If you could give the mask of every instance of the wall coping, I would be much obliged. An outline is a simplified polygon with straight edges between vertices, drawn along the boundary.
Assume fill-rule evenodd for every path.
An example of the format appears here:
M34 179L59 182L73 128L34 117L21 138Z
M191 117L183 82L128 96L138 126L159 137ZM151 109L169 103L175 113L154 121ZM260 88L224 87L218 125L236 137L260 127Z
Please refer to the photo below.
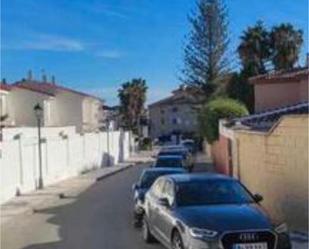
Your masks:
M291 114L289 115L285 115L279 118L277 122L267 131L248 130L243 130L245 129L239 130L235 130L234 128L234 132L239 133L243 133L259 135L267 136L271 135L280 124L281 123L285 120L288 119L295 119L302 118L306 117L309 118L309 115L307 114Z

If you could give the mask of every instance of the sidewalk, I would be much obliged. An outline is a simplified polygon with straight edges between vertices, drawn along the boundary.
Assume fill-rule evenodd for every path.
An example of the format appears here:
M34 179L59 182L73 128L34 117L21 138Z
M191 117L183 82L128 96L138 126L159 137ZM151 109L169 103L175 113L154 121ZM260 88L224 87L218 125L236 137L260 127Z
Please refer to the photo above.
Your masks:
M11 199L11 200L1 205L1 225L10 221L12 218L22 214L30 214L34 213L38 210L48 206L52 205L61 199L73 199L97 181L99 181L107 177L117 173L131 167L134 163L130 162L126 162L114 166L102 168L87 173L76 177L65 180L53 185L48 186L41 190L33 191ZM137 155L132 158L136 161L139 157Z

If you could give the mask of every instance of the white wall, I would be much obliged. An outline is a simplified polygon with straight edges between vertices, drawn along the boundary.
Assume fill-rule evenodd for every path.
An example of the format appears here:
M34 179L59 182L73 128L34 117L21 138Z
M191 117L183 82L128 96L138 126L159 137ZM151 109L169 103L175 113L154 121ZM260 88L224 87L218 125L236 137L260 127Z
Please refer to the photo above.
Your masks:
M58 119L58 125L67 126L72 126L70 125L76 126L78 132L82 132L83 120L83 103L84 97L80 95L66 91L59 91L56 95L55 101Z
M37 126L37 121L33 110L34 106L38 103L43 107L44 105L44 101L48 101L54 98L48 95L20 88L15 87L9 92L8 99L8 105L11 109L9 114L14 121L17 126ZM48 123L44 123L44 125L49 125Z
M102 113L100 113L102 110L101 105L102 107L102 103L98 100L94 98L86 97L83 101L82 105L83 117L83 130L87 132L88 131L94 131L99 129L100 124L99 122L101 118L102 120Z
M129 156L129 133L117 131L109 132L109 139L106 132L96 133L87 133L83 135L76 133L74 127L64 127L60 128L42 128L42 158L43 180L45 186L67 178L75 176L86 170L106 166L108 155L112 164L115 164L128 158ZM0 181L0 186L1 190L0 203L4 202L15 196L18 190L22 193L33 190L37 188L39 174L37 130L34 128L5 128L3 131L3 140L0 144ZM108 146L107 140L109 140Z
M2 90L0 89L0 117L8 115L6 119L3 121L1 121L1 125L14 125L14 118L13 107L9 105L8 99L9 93L9 91Z

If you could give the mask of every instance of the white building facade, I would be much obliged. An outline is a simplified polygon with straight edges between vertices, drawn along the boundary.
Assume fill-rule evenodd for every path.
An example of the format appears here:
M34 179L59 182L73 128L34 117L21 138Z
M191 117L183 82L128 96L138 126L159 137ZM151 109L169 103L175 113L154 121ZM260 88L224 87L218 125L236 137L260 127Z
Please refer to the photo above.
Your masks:
M33 109L36 104L39 104L43 109L42 125L46 127L67 126L75 126L78 133L79 132L88 132L99 131L102 125L101 123L103 110L102 111L103 100L96 97L61 86L57 85L53 83L30 80L26 80L17 82L4 88L2 84L1 93L1 117L8 117L0 124L4 127L33 127L37 125L37 121Z
M181 88L177 90L172 92L172 96L168 97L164 99L154 103L148 106L149 111L150 125L150 135L152 139L154 139L163 136L169 136L173 134L195 134L198 130L197 113L196 108L198 104L197 98L196 98L189 94L185 89Z

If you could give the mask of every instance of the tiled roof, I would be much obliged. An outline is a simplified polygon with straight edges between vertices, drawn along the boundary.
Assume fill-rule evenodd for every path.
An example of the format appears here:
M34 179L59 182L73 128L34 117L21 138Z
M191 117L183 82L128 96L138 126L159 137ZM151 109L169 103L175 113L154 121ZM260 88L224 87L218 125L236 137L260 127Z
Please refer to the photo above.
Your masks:
M249 79L249 82L253 84L264 84L283 83L296 82L302 79L308 79L309 71L308 67L303 67L301 68L297 68L289 70L282 71L276 71L269 73L256 76Z
M20 81L15 83L11 86L26 89L32 91L39 92L37 93L45 94L51 96L55 96L56 92L56 87L50 83L44 83L37 81Z
M199 100L201 99L196 92L186 90L182 90L178 89L174 91L173 90L173 95L170 96L153 103L149 105L150 108L154 106L161 105L181 104L198 104L202 101Z
M58 91L63 90L61 91L66 91L80 95L85 97L89 97L97 99L101 101L104 101L98 97L91 95L78 91L62 86L47 82L33 81L35 80L31 81L21 81L17 82L14 84L12 85L14 86L26 89L33 91L40 92L38 93L46 94L51 96L55 96L57 92Z
M11 86L7 84L0 83L0 90L9 91L11 90Z
M283 116L285 115L298 114L308 114L309 106L309 102L305 102L293 105L274 109L259 113L239 118L234 119L227 123L227 126L235 126L233 125L243 126L248 128L252 130L267 131Z

